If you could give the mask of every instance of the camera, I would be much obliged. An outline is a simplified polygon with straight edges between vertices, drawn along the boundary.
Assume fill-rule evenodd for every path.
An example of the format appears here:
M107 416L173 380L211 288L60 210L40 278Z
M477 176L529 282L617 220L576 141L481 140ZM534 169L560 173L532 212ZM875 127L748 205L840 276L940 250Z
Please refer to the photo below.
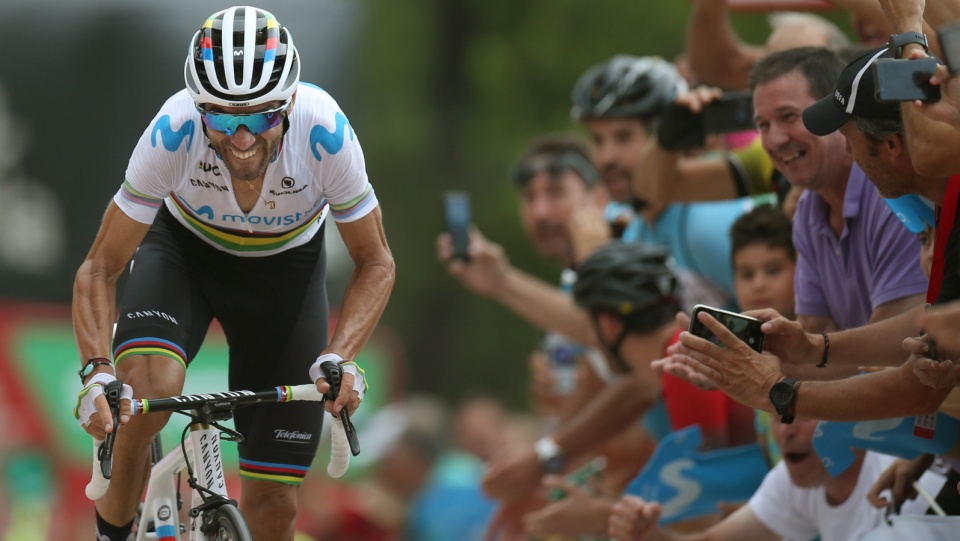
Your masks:
M927 101L938 101L940 97L940 87L929 84L929 80L934 74L937 67L937 61L932 58L923 58L906 60L882 58L875 61L875 77L876 101L883 103L912 101L916 100Z

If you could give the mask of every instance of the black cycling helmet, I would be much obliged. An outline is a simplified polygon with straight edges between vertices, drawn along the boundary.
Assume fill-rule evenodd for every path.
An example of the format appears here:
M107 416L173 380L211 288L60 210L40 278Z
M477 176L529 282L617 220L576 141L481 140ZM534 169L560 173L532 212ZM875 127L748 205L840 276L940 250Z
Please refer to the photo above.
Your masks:
M593 118L614 117L636 117L646 120L655 118L674 100L678 93L687 91L687 83L680 75L673 64L658 57L638 57L626 55L618 55L592 67L583 73L574 86L572 93L573 106L571 112L573 119L581 121Z
M625 324L619 337L611 344L606 344L614 359L626 373L630 369L619 355L620 344L629 332L652 332L672 320L680 308L680 295L678 281L667 263L668 254L666 250L646 244L613 240L590 254L578 268L578 277L573 290L574 302L590 311L596 326L596 314L602 312L618 316Z
M296 89L300 74L300 62L290 34L270 12L249 6L236 6L218 12L210 16L191 40L184 70L186 86L191 96L198 105L211 104L222 106L250 106L276 101L288 101Z

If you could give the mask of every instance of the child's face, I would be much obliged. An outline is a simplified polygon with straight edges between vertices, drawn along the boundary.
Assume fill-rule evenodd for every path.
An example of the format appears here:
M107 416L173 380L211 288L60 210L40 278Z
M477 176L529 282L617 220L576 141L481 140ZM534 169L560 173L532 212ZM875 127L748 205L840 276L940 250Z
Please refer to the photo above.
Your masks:
M935 234L935 229L928 226L925 230L917 235L921 245L919 258L921 267L928 279L931 273L933 258Z
M794 314L794 279L795 263L790 257L787 250L781 247L774 248L764 242L746 246L738 250L734 256L734 284L738 303L743 311L770 308L776 309L781 315L792 318Z

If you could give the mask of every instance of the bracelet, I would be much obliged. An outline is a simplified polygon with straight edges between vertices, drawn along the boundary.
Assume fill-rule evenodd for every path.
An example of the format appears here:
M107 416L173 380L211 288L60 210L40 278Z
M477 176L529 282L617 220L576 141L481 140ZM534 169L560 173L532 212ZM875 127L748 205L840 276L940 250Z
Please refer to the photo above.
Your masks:
M825 368L827 364L828 360L828 354L830 346L829 336L826 331L821 331L824 341L824 350L822 356L821 363L817 364L817 368Z
M82 383L86 377L90 375L95 368L102 365L111 366L113 364L109 359L101 357L95 357L88 360L78 372L81 382Z

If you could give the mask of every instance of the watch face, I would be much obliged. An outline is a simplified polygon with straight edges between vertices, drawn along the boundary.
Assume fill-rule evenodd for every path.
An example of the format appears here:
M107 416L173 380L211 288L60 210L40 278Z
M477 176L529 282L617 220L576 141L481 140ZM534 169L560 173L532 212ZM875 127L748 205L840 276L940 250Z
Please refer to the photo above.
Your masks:
M773 386L770 392L770 401L777 407L789 405L794 396L794 388L792 383L788 383L784 381L778 383Z

